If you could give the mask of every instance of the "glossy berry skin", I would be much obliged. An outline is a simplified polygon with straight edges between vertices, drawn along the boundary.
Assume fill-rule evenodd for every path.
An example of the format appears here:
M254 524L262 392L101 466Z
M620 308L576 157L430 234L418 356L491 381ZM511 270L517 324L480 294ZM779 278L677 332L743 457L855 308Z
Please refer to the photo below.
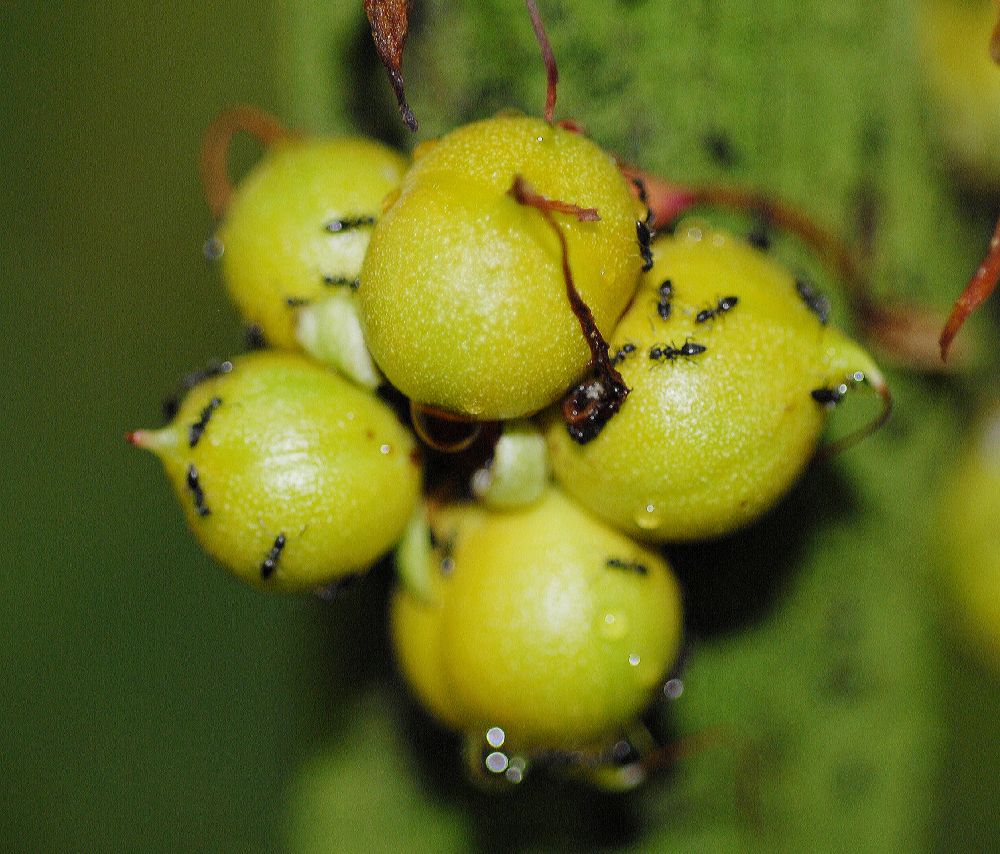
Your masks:
M949 475L941 506L938 536L947 587L956 606L957 622L964 634L993 666L1000 668L1000 549L997 544L997 532L1000 527L1000 407L995 407L977 430L973 443L962 454L955 469Z
M611 351L620 353L618 368L632 392L620 411L594 440L582 446L571 440L560 417L554 416L546 433L555 477L571 497L622 531L654 541L682 541L718 536L748 523L772 506L788 489L813 455L828 410L811 393L841 384L848 375L871 364L866 355L819 316L798 291L793 276L766 255L730 235L693 223L680 226L676 236L654 243L655 264L643 280L635 300L613 335Z
M396 592L393 608L393 637L404 674L431 711L449 725L480 741L489 728L499 727L505 732L505 748L527 754L547 749L597 749L617 739L650 700L677 656L681 639L681 605L679 587L663 559L594 519L553 488L539 502L524 510L496 512L475 504L437 508L430 521L439 543L447 543L444 570L441 550L427 557L436 578L424 600L404 588Z
M380 213L384 197L397 187L407 164L399 154L376 142L362 139L292 138L275 143L238 187L214 236L222 248L221 263L225 285L246 322L260 327L268 344L287 349L298 349L295 336L296 306L355 286L374 222Z
M131 442L150 450L161 459L194 534L209 553L242 580L269 589L292 590L317 586L364 569L391 547L401 533L419 498L421 475L414 439L381 400L299 355L266 350L234 359L230 371L204 381L190 390L173 421L163 429L130 433Z
M418 151L397 196L376 225L362 269L358 305L366 342L379 366L393 385L417 402L479 419L512 418L539 410L560 397L587 366L590 354L567 299L559 240L538 210L520 204L508 194L516 175L523 177L534 191L549 198L598 210L600 222L578 222L571 214L553 214L566 237L574 283L603 331L610 332L634 292L641 263L635 224L643 215L612 159L585 137L529 117L501 116L459 128Z

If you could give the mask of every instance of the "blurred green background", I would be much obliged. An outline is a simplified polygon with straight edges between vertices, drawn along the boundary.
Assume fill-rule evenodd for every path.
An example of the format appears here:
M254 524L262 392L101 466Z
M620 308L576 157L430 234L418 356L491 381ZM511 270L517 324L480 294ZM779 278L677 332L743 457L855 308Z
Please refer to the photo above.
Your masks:
M817 466L779 512L746 535L672 554L689 587L695 645L685 693L663 725L676 733L730 724L749 748L707 750L642 792L614 798L537 781L502 796L477 792L462 782L451 742L414 711L392 678L382 619L387 565L335 603L260 595L228 580L190 540L155 460L123 445L123 430L159 423L159 403L185 371L242 349L242 330L200 248L209 228L195 169L200 133L220 107L252 101L305 128L363 129L405 143L355 2L340 0L105 3L17 3L0 8L3 121L4 434L10 458L5 472L0 601L0 847L12 851L226 851L531 850L629 847L653 850L985 850L998 848L998 679L952 641L928 543L937 487L988 372L949 382L895 374L899 405L892 428L830 465ZM972 267L991 227L994 204L956 195L933 147L918 90L909 2L560 2L542 3L563 72L559 114L579 117L598 140L635 161L685 180L728 177L781 192L850 235L860 186L875 190L882 212L875 265L881 285L946 306ZM543 99L542 72L520 2L419 2L406 70L423 137L509 104L537 112ZM704 140L724 130L739 157L722 165ZM984 320L977 332L995 353L995 334Z

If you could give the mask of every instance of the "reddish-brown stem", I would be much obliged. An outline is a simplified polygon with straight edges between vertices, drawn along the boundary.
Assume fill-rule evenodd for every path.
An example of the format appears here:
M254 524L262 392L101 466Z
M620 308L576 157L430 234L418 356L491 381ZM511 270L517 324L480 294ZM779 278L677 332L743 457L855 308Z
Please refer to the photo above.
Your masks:
M1000 278L1000 219L998 219L986 256L955 303L941 333L940 342L941 360L946 359L953 340L965 321L994 291Z
M213 217L218 220L222 218L233 193L233 188L229 174L229 152L233 138L240 132L246 133L268 147L279 141L293 137L294 133L288 130L272 115L252 105L241 105L222 112L210 125L203 135L200 155L199 170L205 198Z
M998 19L991 36L990 47L990 56L995 63L1000 64L1000 4L997 4L997 11Z
M888 385L881 381L872 386L881 399L882 406L880 412L871 421L854 431L819 449L816 455L817 460L827 460L849 449L875 433L885 425L891 416L893 405L893 400Z
M578 321L591 353L592 377L571 388L562 402L563 415L572 438L582 444L596 437L608 420L619 410L630 391L610 358L608 344L597 326L590 309L575 287L569 262L568 246L564 234L552 212L574 215L580 221L599 221L597 209L581 207L570 203L550 199L534 191L519 174L508 192L520 204L532 207L538 210L559 240L563 273L568 301Z
M558 80L558 70L553 50L542 21L535 0L525 0L534 32L540 48L547 75L547 87L545 111L545 121L551 124L553 120Z
M936 338L942 319L938 311L918 304L888 303L875 299L871 292L869 280L857 255L838 237L812 220L808 215L792 206L755 191L731 186L685 186L676 184L621 163L621 172L635 184L635 194L644 193L655 225L668 225L698 205L712 205L756 214L766 223L795 235L836 271L844 285L850 308L870 339L875 340L899 362L911 368L934 371L940 369L941 363L936 354ZM993 264L1000 264L998 257Z
M480 435L483 424L471 418L424 404L410 401L411 422L415 431L421 440L430 447L443 453L458 453L468 448Z

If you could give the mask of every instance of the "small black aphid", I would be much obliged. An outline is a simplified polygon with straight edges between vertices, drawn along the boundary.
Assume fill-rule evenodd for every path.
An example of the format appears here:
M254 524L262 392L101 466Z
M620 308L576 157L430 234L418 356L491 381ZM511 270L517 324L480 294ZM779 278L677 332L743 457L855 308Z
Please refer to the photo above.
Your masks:
M265 559L260 566L260 576L262 580L267 580L274 574L279 560L286 543L286 538L284 533L279 533L275 539L274 543Z
M285 300L286 305L290 308L297 308L309 304L310 302L309 298L293 297L287 297Z
M704 309L698 312L695 319L695 323L703 323L707 321L730 311L738 304L738 297L734 296L727 296L718 300L716 306Z
M648 575L648 569L644 564L633 561L628 561L618 558L608 558L606 561L606 567L612 569L624 570L634 572L640 575Z
M674 343L654 345L649 352L649 358L654 361L672 361L678 358L683 357L687 358L698 355L706 351L707 347L690 341L686 341L679 349L672 344Z
M636 351L636 345L630 342L625 344L617 351L612 360L612 364L616 365L624 361L627 357Z
M821 388L815 389L810 392L812 398L818 403L825 405L836 405L843 399L848 390L847 384L841 384L833 388Z
M647 272L653 267L653 258L650 245L652 238L652 233L648 224L644 221L637 221L636 225L636 229L639 246L643 262L642 271Z
M194 448L197 444L205 430L215 410L221 405L222 401L220 397L213 397L209 402L202 410L198 420L189 427L189 447Z
M807 279L803 277L797 277L795 283L796 289L800 297L806 305L819 319L822 325L827 325L831 309L829 299L813 284Z
M634 176L630 176L630 180L637 190L639 201L648 208L648 194L645 182L642 178L632 175Z
M662 320L667 320L671 316L672 308L673 287L672 280L666 279L660 285L658 289L659 298L657 305L657 313Z
M375 216L358 216L356 217L338 219L329 221L324 225L324 229L328 232L336 234L360 228L370 227L375 224Z
M190 373L183 377L176 392L164 400L162 404L162 409L165 420L172 421L179 409L181 398L197 385L211 378L231 372L234 366L231 361L209 363L204 369Z
M198 471L193 464L189 464L187 470L186 479L187 487L191 491L197 515L202 517L210 515L210 510L205 501L205 495L200 483Z
M245 327L244 332L244 342L245 348L249 351L254 351L263 349L268 345L262 329L258 324L252 324Z
M358 289L360 283L358 278L351 278L328 275L323 275L322 280L324 285L332 287L348 287L353 290Z

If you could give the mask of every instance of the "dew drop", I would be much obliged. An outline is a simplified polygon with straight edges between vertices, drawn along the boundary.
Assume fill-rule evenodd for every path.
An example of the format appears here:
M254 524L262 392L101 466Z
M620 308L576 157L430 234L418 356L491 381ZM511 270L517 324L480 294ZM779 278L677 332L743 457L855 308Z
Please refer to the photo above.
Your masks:
M505 754L499 751L493 751L486 756L485 765L488 770L494 773L499 774L503 773L507 770L509 765L508 758Z
M619 613L608 612L603 614L599 620L598 628L601 635L608 640L620 640L625 636L628 630L628 622L626 617Z
M505 740L505 732L501 727L495 726L489 729L486 734L486 740L489 745L494 748L498 748L502 746Z
M676 700L683 694L684 688L683 680L675 677L668 680L664 685L663 692L666 697L671 700Z
M390 454L392 449L390 445L386 443L380 446L379 450L382 455L386 455Z
M647 503L644 507L635 517L635 522L638 527L644 530L651 530L660 526L660 518L655 505L651 503Z
M638 653L631 653L628 657L628 661L631 666L636 667L640 664L641 659Z

